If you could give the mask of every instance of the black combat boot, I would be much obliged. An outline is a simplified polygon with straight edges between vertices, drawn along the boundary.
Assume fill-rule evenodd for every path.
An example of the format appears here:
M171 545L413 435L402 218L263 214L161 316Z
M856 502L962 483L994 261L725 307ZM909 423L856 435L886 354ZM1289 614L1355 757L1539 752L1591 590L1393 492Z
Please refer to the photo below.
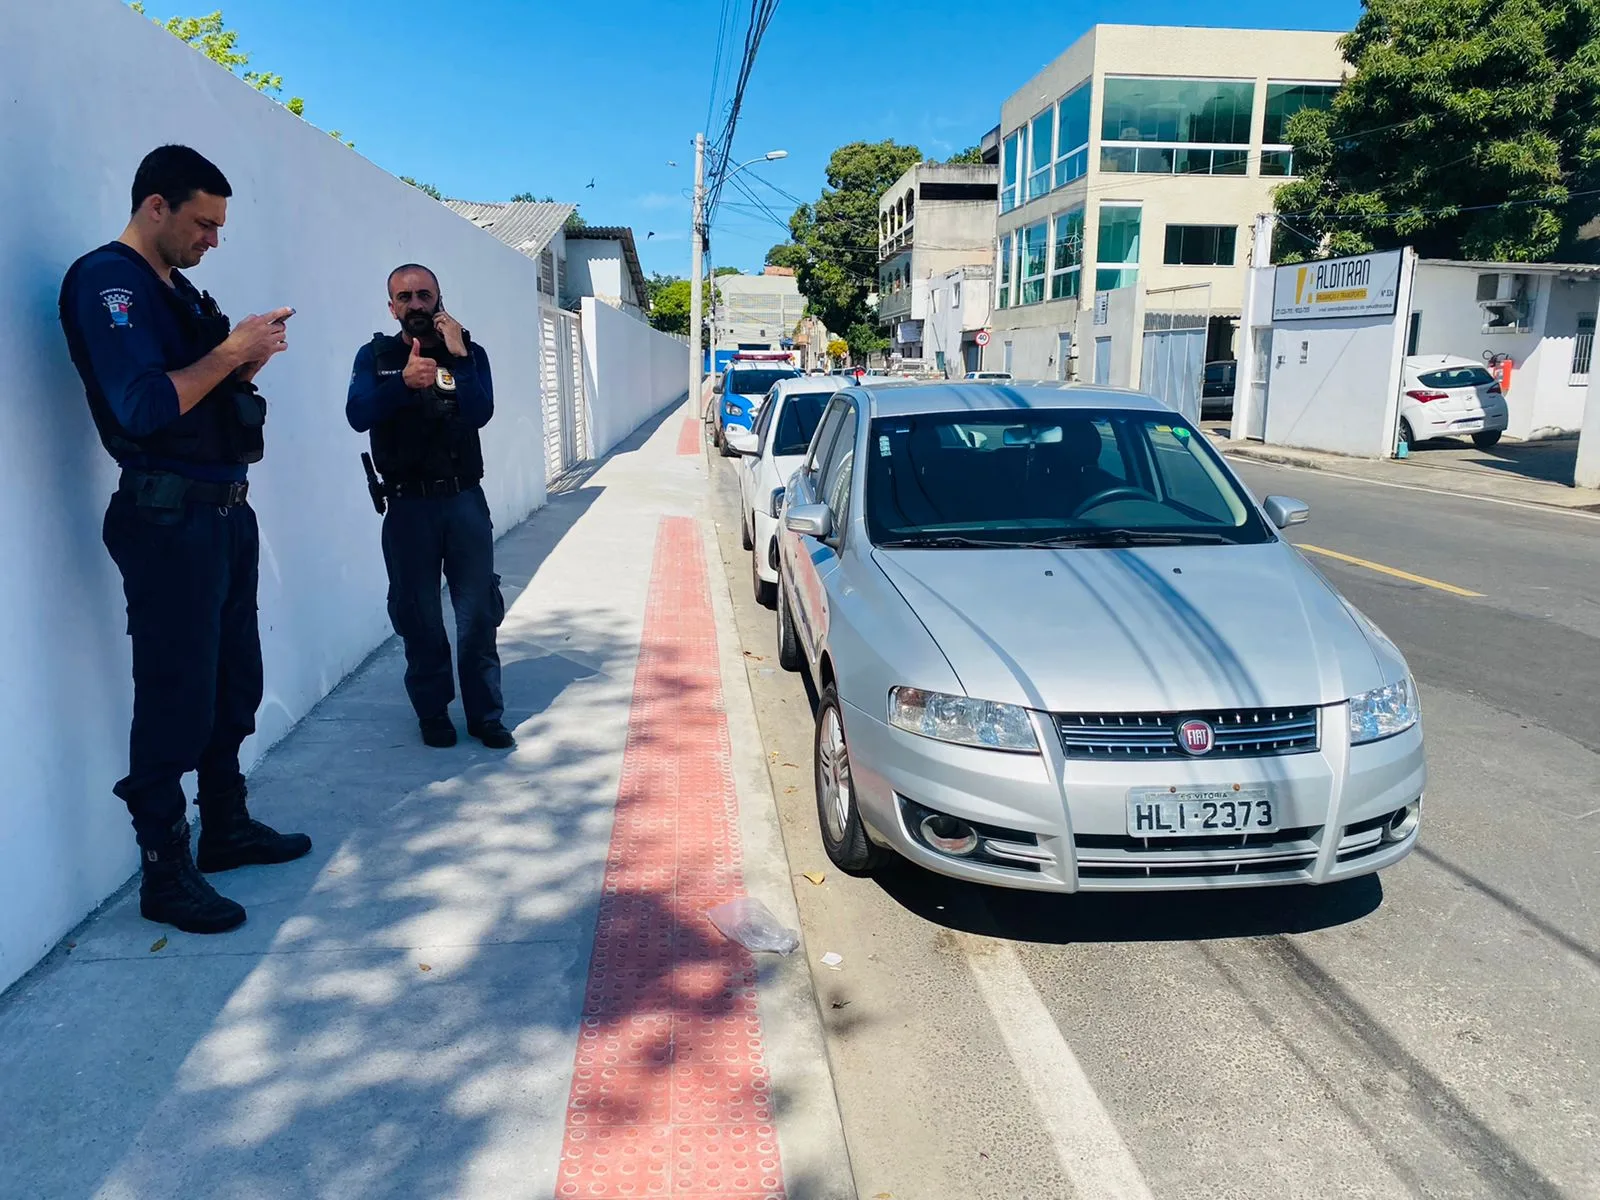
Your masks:
M142 872L140 890L140 912L146 919L174 926L184 932L202 934L219 933L234 929L246 920L246 911L242 906L218 894L197 870L190 849L190 828L186 819L180 819L172 828L168 837L158 846L141 848Z
M209 873L224 871L247 865L267 865L287 862L308 854L313 844L307 834L281 834L264 824L251 818L246 807L246 788L243 779L228 790L197 798L202 819L197 860L200 871Z

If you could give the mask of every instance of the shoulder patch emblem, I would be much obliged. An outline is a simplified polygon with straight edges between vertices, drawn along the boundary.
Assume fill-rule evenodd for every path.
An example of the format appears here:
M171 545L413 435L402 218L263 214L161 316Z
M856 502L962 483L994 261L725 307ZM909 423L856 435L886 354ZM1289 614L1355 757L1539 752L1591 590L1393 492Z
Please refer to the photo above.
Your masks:
M119 328L131 328L130 312L133 298L131 290L120 288L111 288L100 292L100 298L109 312L112 326Z

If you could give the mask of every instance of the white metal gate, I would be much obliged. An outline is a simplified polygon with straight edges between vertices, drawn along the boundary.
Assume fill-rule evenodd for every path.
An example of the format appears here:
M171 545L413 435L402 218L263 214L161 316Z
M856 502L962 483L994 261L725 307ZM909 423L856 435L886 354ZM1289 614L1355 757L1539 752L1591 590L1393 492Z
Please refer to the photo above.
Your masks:
M581 321L577 314L546 308L541 316L541 376L546 478L551 481L592 455L587 426L581 340Z
M1210 284L1200 284L1148 291L1145 311L1140 387L1192 421L1199 422L1207 334L1210 311Z

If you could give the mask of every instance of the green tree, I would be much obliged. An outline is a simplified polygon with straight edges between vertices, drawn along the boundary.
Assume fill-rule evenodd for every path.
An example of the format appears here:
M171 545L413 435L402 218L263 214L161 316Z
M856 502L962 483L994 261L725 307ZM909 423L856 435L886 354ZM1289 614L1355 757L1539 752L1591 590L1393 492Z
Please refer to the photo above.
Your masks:
M865 329L865 344L884 342L873 330L873 317L865 302L868 295L877 290L878 202L889 186L911 166L923 160L919 149L888 140L875 143L854 142L837 148L829 159L824 190L815 202L798 207L790 220L792 241L801 254L793 256L799 289L808 301L810 311L830 329L845 330L853 352L866 354L856 332Z
M975 144L963 150L946 160L947 164L956 165L981 165L983 161L981 146Z
M238 47L238 32L225 26L222 10L218 9L203 16L175 16L158 23L170 33L240 78L258 91L276 96L281 94L284 82L282 74L250 70L251 54ZM304 119L305 101L302 97L292 96L282 103L294 115ZM130 6L135 12L148 16L143 0L132 0ZM355 143L344 139L340 130L328 130L328 134L353 149Z
M889 345L888 339L879 332L873 323L862 321L849 326L844 337L854 360L864 362L868 356L886 351Z
M1600 2L1586 0L1366 0L1364 13L1340 46L1353 71L1326 111L1302 110L1287 125L1299 178L1278 189L1274 203L1282 216L1274 255L1278 261L1412 245L1424 256L1499 261L1539 261L1558 256L1596 259L1596 242L1581 243L1577 231L1600 209L1593 196L1579 196L1600 184Z
M509 200L513 203L522 202L534 202L535 198L534 193L525 191L514 194Z
M686 335L690 332L691 285L686 279L671 279L653 292L649 322L655 328L664 332Z
M809 261L804 248L792 242L776 244L769 249L765 257L765 263L770 266L789 268L797 271Z
M400 176L400 181L418 189L435 200L443 200L443 194L437 187L429 183L421 182L410 176Z

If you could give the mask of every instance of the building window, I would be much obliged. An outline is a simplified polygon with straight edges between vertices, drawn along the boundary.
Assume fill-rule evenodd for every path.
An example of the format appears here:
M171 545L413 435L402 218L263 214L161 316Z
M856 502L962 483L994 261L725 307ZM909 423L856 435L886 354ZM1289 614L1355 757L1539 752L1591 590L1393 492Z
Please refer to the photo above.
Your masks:
M540 252L539 260L538 291L544 294L555 296L555 270L553 253L549 248Z
M1000 192L1000 211L1004 213L1014 209L1019 204L1019 182L1020 162L1023 131L1019 129L1005 140L1003 154L1003 174Z
M1577 319L1577 330L1569 381L1569 386L1586 386L1589 381L1596 318L1594 313L1580 315Z
M961 309L961 282L958 280L952 284L952 294L951 305L952 309L957 310Z
M1027 305L1043 302L1048 252L1049 224L1046 220L1022 229L1020 237L1021 262L1020 277L1020 304Z
M1097 250L1096 291L1107 291L1131 285L1137 281L1140 251L1141 207L1136 204L1104 202L1100 205Z
M1125 78L1105 80L1102 125L1102 171L1148 174L1246 174L1254 84L1250 81Z
M1232 226L1174 225L1166 226L1164 261L1165 265L1209 265L1232 266L1235 261L1237 228Z
M1000 239L997 296L996 307L1002 309L1010 307L1011 301L1012 264L1013 253L1012 249L1013 239L1011 234L1006 234Z
M1048 193L1052 188L1051 178L1055 137L1055 111L1053 107L1034 117L1030 127L1030 152L1026 194L1030 201Z
M1071 299L1080 295L1084 209L1079 207L1056 215L1054 223L1054 248L1050 284L1050 296L1052 300Z
M1059 103L1057 117L1057 138L1054 186L1060 187L1086 174L1087 168L1090 113L1090 84L1085 82L1067 94Z
M1262 140L1263 144L1261 174L1265 176L1291 176L1295 174L1292 148L1287 141L1287 126L1290 118L1304 109L1327 110L1339 85L1306 83L1276 83L1268 82Z

